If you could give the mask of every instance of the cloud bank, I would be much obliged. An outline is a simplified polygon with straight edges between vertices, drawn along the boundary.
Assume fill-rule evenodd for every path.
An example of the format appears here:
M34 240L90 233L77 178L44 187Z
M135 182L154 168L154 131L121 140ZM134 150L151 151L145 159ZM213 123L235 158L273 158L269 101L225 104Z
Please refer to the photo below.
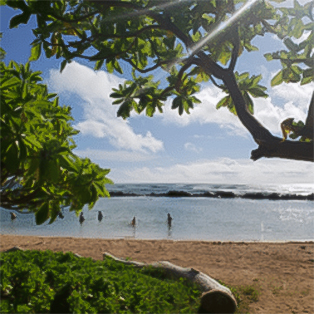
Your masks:
M219 158L214 160L207 160L197 161L190 163L182 163L167 167L140 167L126 170L112 169L111 176L116 183L209 183L251 184L279 184L308 183L313 184L314 167L313 163L288 160L269 160L265 159L254 162L248 159Z
M81 131L81 135L90 135L99 138L107 138L115 148L141 152L150 152L155 153L163 149L163 142L155 138L149 131L144 135L135 133L128 122L116 117L116 112L119 106L112 106L112 100L109 96L112 91L112 87L117 87L119 83L123 83L124 80L119 78L112 74L109 74L104 71L96 71L72 61L61 74L58 70L51 70L50 75L49 84L53 89L59 93L75 94L82 99L82 105L84 112L83 121L76 124L74 127Z

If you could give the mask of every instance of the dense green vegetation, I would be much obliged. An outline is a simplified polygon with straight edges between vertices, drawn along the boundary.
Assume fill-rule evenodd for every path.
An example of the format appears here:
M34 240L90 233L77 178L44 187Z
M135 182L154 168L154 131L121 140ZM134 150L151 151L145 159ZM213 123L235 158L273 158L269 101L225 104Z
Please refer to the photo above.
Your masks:
M30 63L20 64L12 61L7 65L1 60L0 65L1 134L1 207L8 209L27 209L36 214L36 223L41 224L50 218L50 223L54 222L62 206L68 206L78 214L86 203L91 209L99 197L110 196L105 187L105 183L113 183L105 176L109 173L109 169L103 169L86 158L80 158L74 154L72 150L76 147L73 137L79 132L72 127L71 107L67 106L60 106L57 94L49 94L47 85L42 83L41 71L33 72L30 67Z
M1 253L0 261L1 293L0 313L7 313L131 313L197 313L200 303L200 292L198 288L182 279L174 280L166 278L162 270L153 268L138 269L116 262L108 257L103 261L94 261L90 258L80 258L71 253L54 252L49 251L20 251Z

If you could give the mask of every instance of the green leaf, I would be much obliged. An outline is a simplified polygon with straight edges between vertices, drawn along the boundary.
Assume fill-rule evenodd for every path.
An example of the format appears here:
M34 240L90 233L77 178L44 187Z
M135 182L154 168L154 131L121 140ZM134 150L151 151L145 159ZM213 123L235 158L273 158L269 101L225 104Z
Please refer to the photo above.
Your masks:
M36 213L35 216L36 224L39 225L43 224L49 217L49 202L47 201L42 205Z
M109 73L113 73L114 71L114 67L113 60L107 60L106 63L107 70Z
M63 60L61 63L60 69L60 73L63 71L67 63L67 60Z
M1 84L0 88L3 90L21 83L21 80L18 78L14 76L12 77L8 80L4 81L5 82Z
M58 182L60 173L60 169L58 161L56 159L52 159L54 160L49 161L47 165L47 169L45 169L45 170L47 174L47 179L51 180L51 182L56 183Z
M14 16L10 21L10 26L9 24L10 29L17 27L18 25L22 23L27 24L28 21L31 15L31 13L27 11L26 11L21 14Z
M41 52L41 43L37 43L39 44L34 45L31 50L31 55L29 59L29 61L35 61L39 59Z
M128 118L130 116L130 112L132 109L132 101L133 100L129 99L125 101L120 106L117 112L117 116L120 117L122 117L124 119Z
M102 66L104 62L104 60L98 60L95 65L94 69L97 70L99 70Z
M230 96L227 96L225 97L219 101L217 105L216 104L216 109L220 109L219 108L228 106L229 102L230 104L231 98Z
M268 96L263 90L257 87L253 88L251 88L247 91L254 97L262 97L267 98Z
M283 72L281 71L279 71L271 81L271 86L275 86L281 84L283 81Z
M267 53L263 55L265 56L263 57L265 57L267 61L269 61L273 60L273 57L271 53Z

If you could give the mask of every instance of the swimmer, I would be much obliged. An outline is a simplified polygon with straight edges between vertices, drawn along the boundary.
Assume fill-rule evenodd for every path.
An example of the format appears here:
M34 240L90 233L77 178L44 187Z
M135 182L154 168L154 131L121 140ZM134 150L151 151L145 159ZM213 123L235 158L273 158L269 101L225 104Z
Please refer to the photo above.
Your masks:
M11 220L13 220L17 218L16 214L11 212L10 214L11 216Z
M83 223L85 219L83 215L83 212L81 212L79 219L80 224L82 224Z
M131 222L131 224L134 228L136 224L136 220L135 216L134 216Z
M103 217L103 215L101 211L98 211L98 220L101 221Z
M171 216L169 212L167 215L168 216L167 219L168 223L168 227L170 228L172 223L173 218Z

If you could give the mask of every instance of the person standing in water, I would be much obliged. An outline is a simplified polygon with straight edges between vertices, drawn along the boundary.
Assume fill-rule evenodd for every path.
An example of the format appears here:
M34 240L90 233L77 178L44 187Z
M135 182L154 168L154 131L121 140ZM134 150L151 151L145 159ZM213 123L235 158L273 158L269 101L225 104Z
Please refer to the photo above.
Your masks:
M81 212L79 219L80 224L82 224L83 223L85 219L83 215L83 212Z
M167 216L168 227L171 228L173 218L171 217L170 213L167 214L168 218Z
M99 222L103 219L103 215L101 211L98 211L98 218Z
M136 225L136 220L135 216L134 216L131 222L131 224L134 228Z

